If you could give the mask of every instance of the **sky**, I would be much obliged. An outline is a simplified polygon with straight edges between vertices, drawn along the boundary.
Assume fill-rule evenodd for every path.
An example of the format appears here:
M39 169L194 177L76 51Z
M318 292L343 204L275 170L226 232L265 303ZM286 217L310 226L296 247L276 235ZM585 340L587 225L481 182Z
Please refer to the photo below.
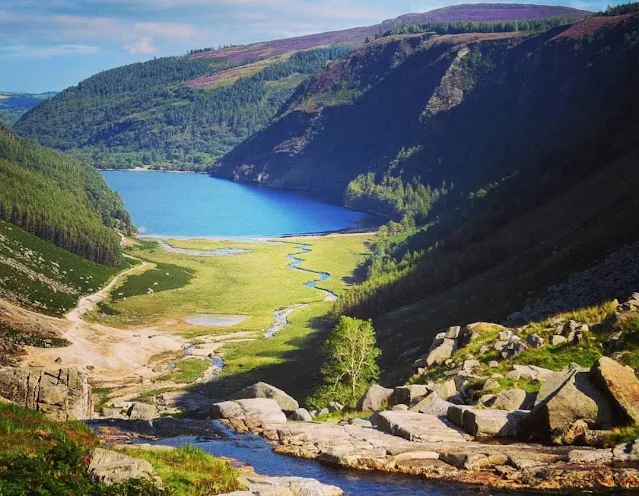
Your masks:
M473 3L467 0L183 0L0 0L0 90L19 92L59 91L103 70L155 57L184 54L193 49L276 39L373 24L411 12L423 12L457 3ZM600 10L619 1L593 0L529 0L525 2L568 6L588 10Z

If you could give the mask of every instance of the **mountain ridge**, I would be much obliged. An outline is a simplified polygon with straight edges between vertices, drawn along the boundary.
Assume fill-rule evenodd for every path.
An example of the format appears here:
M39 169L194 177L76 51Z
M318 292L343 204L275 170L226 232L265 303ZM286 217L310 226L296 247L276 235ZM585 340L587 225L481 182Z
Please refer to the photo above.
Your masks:
M33 109L16 123L15 128L22 135L37 138L44 145L64 150L80 149L100 168L120 168L151 167L165 169L203 170L247 137L266 126L303 80L343 55L334 51L339 48L359 47L392 26L404 21L400 19L389 23L342 31L213 50L197 50L187 56L159 59L127 66L100 73L63 92ZM499 19L510 16L518 19L568 13L571 19L583 17L587 12L562 8L505 4L499 7ZM450 19L480 18L489 21L495 9L491 3L431 13L429 19L443 18ZM300 64L296 57L309 59ZM273 77L274 68L280 72Z

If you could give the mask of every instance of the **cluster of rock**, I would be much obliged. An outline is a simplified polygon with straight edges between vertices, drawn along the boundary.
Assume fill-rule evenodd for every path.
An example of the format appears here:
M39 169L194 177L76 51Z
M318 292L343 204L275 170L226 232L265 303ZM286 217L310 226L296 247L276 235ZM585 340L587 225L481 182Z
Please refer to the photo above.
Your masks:
M88 377L74 368L67 368L50 370L35 367L21 368L6 367L0 369L0 397L26 408L42 412L54 420L79 420L92 418L93 410L93 404Z
M520 432L522 422L530 413L521 411L511 411L456 405L441 398L427 386L415 385L388 389L377 385L370 388L360 401L360 407L371 414L370 420L354 419L334 424L297 420L290 396L280 391L272 397L234 399L213 405L212 417L223 421L240 432L251 432L261 434L272 442L277 452L351 468L422 475L431 479L462 482L500 487L566 488L635 487L639 482L639 469L615 466L619 462L639 462L639 443L629 443L610 449L550 447L537 444L509 443L484 443L481 438L488 436L513 436ZM629 403L622 399L635 394L623 387L611 388L620 399L619 405ZM251 390L255 395L271 387L263 384L249 389L237 396L247 396ZM607 381L611 365L604 361L599 368ZM287 409L288 417L279 403Z

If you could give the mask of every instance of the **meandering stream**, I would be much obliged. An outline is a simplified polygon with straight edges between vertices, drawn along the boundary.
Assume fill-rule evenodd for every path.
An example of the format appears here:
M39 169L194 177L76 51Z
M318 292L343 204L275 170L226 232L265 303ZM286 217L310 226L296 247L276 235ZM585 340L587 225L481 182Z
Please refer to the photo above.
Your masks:
M330 273L324 272L316 271L299 267L305 260L299 256L313 252L311 245L305 244L301 244L297 246L298 251L287 255L287 258L291 261L286 268L318 276L303 285L324 294L324 301L335 301L339 298L336 294L328 290L318 287L318 283L326 281L330 278ZM155 239L166 252L191 256L215 257L234 256L248 253L252 250L225 247L212 250L185 249L173 247L165 241L161 239ZM278 309L273 312L275 319L275 323L265 331L264 337L268 339L273 337L284 329L289 324L288 316L296 310L308 306L305 304L296 304L290 306ZM255 242L279 242L277 241L262 241L252 240ZM192 317L201 319L205 316L200 315Z

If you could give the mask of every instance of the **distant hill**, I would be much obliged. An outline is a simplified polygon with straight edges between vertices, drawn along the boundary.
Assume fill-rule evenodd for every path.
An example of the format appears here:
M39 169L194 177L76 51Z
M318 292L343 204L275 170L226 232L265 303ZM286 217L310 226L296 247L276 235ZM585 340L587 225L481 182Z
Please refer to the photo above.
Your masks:
M189 56L164 58L127 66L100 73L61 93L28 112L14 126L21 135L37 138L44 145L64 150L79 149L87 153L98 167L111 168L153 167L157 168L203 170L245 139L269 124L280 108L293 94L300 83L328 64L396 25L420 21L481 19L486 21L510 18L515 20L562 16L568 21L589 14L583 11L561 7L482 4L461 6L420 14L413 14L371 26L215 50L195 50Z
M113 228L118 228L124 233L131 233L133 229L130 218L119 196L110 190L98 172L90 165L63 153L42 147L32 140L20 138L0 124L0 218L18 226L44 240L82 257L102 264L115 265L119 264L120 238Z
M0 121L10 125L14 123L23 115L28 111L46 99L55 96L56 92L51 92L38 94L24 93L18 93L4 92L0 91Z

